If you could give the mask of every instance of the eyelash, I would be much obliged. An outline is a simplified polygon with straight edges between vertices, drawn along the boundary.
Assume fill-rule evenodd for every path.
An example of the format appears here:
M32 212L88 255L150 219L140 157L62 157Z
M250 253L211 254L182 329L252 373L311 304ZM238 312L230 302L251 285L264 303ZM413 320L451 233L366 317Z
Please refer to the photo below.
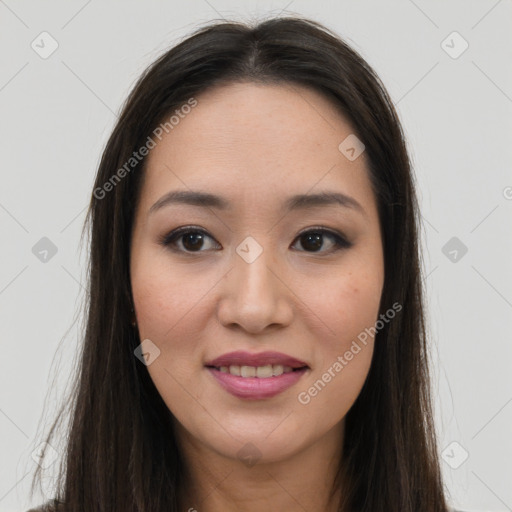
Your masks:
M301 237L309 233L327 235L332 238L334 242L334 246L331 250L325 251L307 251L303 250L298 252L305 252L311 254L330 254L340 250L350 248L353 244L347 240L344 236L336 232L321 226L313 226L299 233L296 238L297 240ZM214 240L204 229L193 226L184 226L174 230L169 233L164 235L159 238L159 244L176 252L184 253L189 255L198 254L205 251L204 250L190 251L179 249L172 247L181 236L192 233L199 233Z

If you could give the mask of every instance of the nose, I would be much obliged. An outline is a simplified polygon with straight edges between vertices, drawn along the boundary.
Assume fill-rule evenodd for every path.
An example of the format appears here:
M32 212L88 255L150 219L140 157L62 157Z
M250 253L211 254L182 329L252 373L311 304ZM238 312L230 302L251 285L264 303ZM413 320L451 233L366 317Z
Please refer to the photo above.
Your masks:
M286 284L285 276L280 275L279 269L275 265L271 268L269 252L264 250L256 260L249 263L235 252L233 256L233 266L230 272L225 276L217 311L219 321L222 325L232 328L237 326L249 333L256 334L271 328L283 327L291 323L293 316L293 293Z

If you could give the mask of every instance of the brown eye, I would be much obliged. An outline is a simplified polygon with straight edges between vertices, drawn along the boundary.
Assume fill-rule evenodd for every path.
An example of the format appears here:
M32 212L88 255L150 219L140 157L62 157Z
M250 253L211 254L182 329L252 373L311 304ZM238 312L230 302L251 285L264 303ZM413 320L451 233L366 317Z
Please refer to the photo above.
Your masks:
M297 240L301 243L302 247L308 252L332 252L341 249L351 247L352 244L346 240L343 236L331 231L323 229L311 229L300 234ZM325 241L326 237L331 242L327 244L327 250L321 250L325 245Z
M207 246L207 240L214 240L204 230L196 228L184 227L173 231L161 239L161 244L174 250L182 252L201 252L205 245ZM207 247L205 250L211 249L211 247ZM217 244L217 248L221 247Z
M187 250L192 251L200 250L204 243L204 234L195 232L191 232L181 236L182 242L183 247Z
M218 250L222 248L207 232L200 228L196 228L188 226L179 228L161 237L160 244L176 252L189 253L197 253L204 252L208 250ZM302 232L296 239L304 249L299 252L319 253L324 254L351 247L352 243L348 242L341 234L322 228L315 228Z

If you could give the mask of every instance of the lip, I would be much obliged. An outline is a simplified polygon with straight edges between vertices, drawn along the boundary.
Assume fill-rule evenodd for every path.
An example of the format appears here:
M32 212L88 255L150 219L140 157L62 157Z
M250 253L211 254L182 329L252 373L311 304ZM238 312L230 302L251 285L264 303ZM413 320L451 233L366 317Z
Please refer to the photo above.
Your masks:
M310 368L306 363L286 354L270 351L253 354L242 351L237 351L225 354L205 364L206 368L221 386L226 391L239 398L257 400L274 397L294 385ZM219 367L232 365L247 366L284 365L292 367L293 371L276 376L266 378L250 377L243 377L221 372Z
M308 367L307 363L306 363L286 354L272 351L268 351L257 353L256 354L243 351L235 351L222 355L211 361L205 363L205 366L210 367L217 367L234 365L247 366L253 366L278 365L289 366L295 369L296 368Z
M246 378L225 373L212 367L206 368L226 391L239 398L257 400L273 397L294 385L308 370L308 368L303 368L276 376L266 378L250 377Z

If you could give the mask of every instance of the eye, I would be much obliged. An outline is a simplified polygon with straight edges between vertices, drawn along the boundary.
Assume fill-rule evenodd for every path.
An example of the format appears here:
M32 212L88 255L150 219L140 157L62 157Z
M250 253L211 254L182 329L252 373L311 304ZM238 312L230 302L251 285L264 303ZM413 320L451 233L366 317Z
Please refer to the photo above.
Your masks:
M189 226L185 226L177 229L161 237L160 242L164 246L169 247L173 250L180 252L205 252L200 250L204 247L205 241L206 239L213 240L213 238L206 233L203 229ZM221 247L217 244L217 249Z
M203 252L206 250L218 250L222 248L218 243L205 247L205 240L215 241L206 231L201 228L190 226L183 226L161 237L159 241L160 244L177 252L194 253ZM336 232L320 227L314 227L300 233L297 239L307 250L300 252L327 253L334 252L338 250L350 248L353 244L347 240L344 236ZM327 250L321 250L324 246L325 237L330 241Z
M301 242L304 247L308 248L305 252L325 252L330 253L338 250L350 248L353 244L345 239L346 238L340 234L324 228L320 227L310 228L306 231L304 231L298 236L297 240ZM330 239L330 248L325 251L319 251L324 245L324 237Z

